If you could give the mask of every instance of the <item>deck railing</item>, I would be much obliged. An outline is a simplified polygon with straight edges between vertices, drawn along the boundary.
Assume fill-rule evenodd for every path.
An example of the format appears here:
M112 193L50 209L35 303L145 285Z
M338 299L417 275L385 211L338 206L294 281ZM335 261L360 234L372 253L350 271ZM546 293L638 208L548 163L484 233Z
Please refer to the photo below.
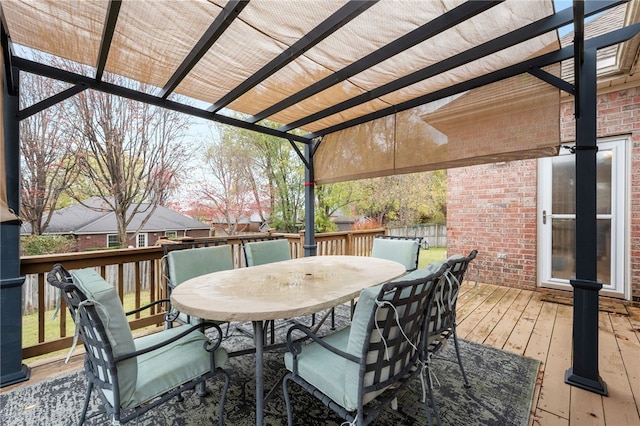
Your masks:
M21 275L28 277L23 292L25 301L36 293L31 308L37 312L38 321L37 344L23 345L23 352L22 356L24 360L71 347L75 327L69 317L64 301L60 302L58 314L54 321L45 314L59 298L53 288L46 284L46 275L56 263L61 263L69 270L91 267L97 268L102 276L115 286L122 301L126 294L133 298L133 309L166 297L166 280L164 272L163 249L160 245L145 248L93 251L89 252L34 256L25 256L21 258ZM376 235L385 234L385 228L367 230L316 234L317 255L351 255L366 256L370 255L373 240ZM161 308L151 311L150 315L142 317L138 313L130 319L131 330L135 330L156 325L163 325L165 311ZM266 235L264 234L252 234L235 236L213 237L225 240L232 246L232 253L236 267L243 267L243 262L240 238ZM283 236L290 242L292 257L304 257L304 233L298 234L274 234ZM47 337L46 329L52 330L48 327L55 327L54 338Z

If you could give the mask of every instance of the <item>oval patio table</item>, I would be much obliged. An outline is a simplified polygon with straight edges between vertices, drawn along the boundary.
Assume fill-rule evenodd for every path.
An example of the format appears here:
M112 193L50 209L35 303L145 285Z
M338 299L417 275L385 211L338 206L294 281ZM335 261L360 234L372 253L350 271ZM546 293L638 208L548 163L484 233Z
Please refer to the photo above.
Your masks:
M351 300L357 297L362 289L384 283L405 274L405 268L402 264L388 260L364 256L310 256L244 268L222 271L204 275L185 281L172 291L171 302L181 312L204 319L220 321L253 321L254 341L256 349L256 425L263 425L263 326L265 321L309 315Z

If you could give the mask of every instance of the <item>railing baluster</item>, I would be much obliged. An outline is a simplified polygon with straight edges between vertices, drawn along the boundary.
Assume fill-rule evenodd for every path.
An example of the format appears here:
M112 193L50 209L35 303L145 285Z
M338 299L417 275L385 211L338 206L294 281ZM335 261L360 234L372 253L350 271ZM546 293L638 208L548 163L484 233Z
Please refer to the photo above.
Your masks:
M44 282L45 284L44 274L38 274L38 342L43 343L45 340L45 310L45 291Z

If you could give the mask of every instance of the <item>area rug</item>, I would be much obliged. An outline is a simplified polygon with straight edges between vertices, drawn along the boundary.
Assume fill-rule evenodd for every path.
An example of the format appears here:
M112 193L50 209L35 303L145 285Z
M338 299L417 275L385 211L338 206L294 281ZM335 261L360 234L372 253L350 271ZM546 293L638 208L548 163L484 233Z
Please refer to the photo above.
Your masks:
M434 392L438 408L444 425L527 425L539 365L538 361L467 341L461 340L461 352L471 387L464 388L453 345L448 345L439 357L434 360L434 372L440 384ZM76 372L43 382L24 386L0 395L1 425L72 425L77 423L84 396L85 382L84 372ZM187 393L182 401L172 400L131 423L145 426L168 425L198 425L215 424L221 384L216 378L206 384L211 393L202 399L194 392ZM226 369L231 374L231 384L225 406L225 425L255 425L255 358L252 354L229 359ZM265 353L265 388L274 388L273 396L265 403L265 425L287 425L286 412L280 381L285 372L281 350ZM399 398L397 411L387 409L374 424L381 425L427 425L423 405L420 401L421 389L420 383L417 379ZM291 388L295 425L340 425L343 421L336 415L296 385L292 383ZM225 345L237 348L248 347L252 341L235 330L231 337L225 340ZM101 414L87 420L86 425L108 425L108 420ZM97 412L99 407L97 398L92 398L89 412ZM343 324L348 311L338 313L338 322ZM278 337L287 329L281 326Z

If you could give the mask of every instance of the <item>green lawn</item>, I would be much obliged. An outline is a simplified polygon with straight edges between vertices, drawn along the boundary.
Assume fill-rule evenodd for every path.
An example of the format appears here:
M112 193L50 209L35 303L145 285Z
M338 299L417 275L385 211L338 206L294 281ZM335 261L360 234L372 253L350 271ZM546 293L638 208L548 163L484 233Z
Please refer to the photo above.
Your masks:
M38 313L22 316L22 333L23 339L22 343L23 347L38 344ZM45 341L51 341L59 338L59 329L60 325L59 318L52 319L55 310L50 310L45 312L44 318L45 326ZM133 310L135 304L134 293L124 295L124 307L125 311ZM75 331L75 324L70 319L68 311L67 312L66 336L73 336ZM32 361L37 359L46 358L56 354L65 353L69 350L66 349L38 357L28 359ZM149 291L140 293L141 304L148 304L149 296ZM140 314L143 317L148 315L148 311Z
M442 247L435 248L433 247L427 250L420 249L419 262L419 268L426 268L430 264L437 261L441 261L446 259L446 248L440 248Z

